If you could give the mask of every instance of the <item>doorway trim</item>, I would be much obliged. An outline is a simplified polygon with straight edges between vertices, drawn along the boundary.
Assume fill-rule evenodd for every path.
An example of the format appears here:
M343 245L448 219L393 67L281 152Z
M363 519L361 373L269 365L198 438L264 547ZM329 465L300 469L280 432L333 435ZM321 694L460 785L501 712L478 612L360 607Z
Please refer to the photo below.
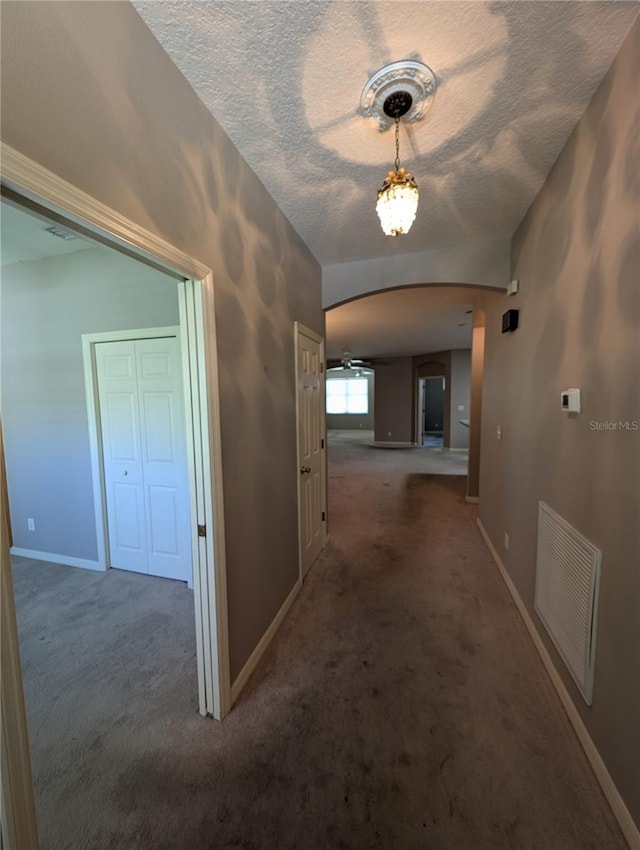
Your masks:
M38 848L38 839L29 745L26 724L26 714L21 670L10 556L11 525L9 513L1 422L0 425L0 643L1 667L0 684L1 722L0 749L2 760L0 779L0 845L8 850L15 848Z
M192 516L197 520L192 529L192 541L199 714L222 719L230 708L230 686L221 436L218 368L213 273L208 267L5 144L0 143L1 186L9 198L28 207L35 204L55 219L59 218L80 232L176 278L177 285L188 419L187 438Z

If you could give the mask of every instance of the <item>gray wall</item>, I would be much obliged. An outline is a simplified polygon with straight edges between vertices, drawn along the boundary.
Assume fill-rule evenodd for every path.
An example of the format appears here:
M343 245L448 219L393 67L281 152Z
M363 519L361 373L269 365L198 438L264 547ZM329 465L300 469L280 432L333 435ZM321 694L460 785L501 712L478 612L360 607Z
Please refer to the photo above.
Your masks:
M1 343L2 411L8 482L14 542L17 547L96 561L97 548L81 337L85 333L179 324L176 281L114 252L98 248L46 260L19 263L2 268L1 297ZM35 532L27 532L27 516L35 519Z
M350 414L326 414L326 425L328 429L343 430L374 430L374 391L375 377L374 372L360 376L366 378L368 383L368 412L366 415ZM343 377L357 377L356 373L352 370L343 370L340 372L333 372L327 373L327 383L333 379Z
M374 438L376 442L401 443L412 444L414 439L413 435L414 403L414 381L412 360L409 356L390 360L376 366L376 385L374 411L375 419Z
M513 240L512 277L520 279L520 294L487 308L485 379L482 418L480 517L524 601L585 724L636 823L640 826L640 431L609 428L605 423L640 422L640 258L638 157L640 22L636 22L609 72L577 126ZM537 508L541 498L603 551L598 623L593 704L587 707L533 610ZM560 411L560 391L568 387L582 388L583 412L573 418ZM514 334L500 334L500 314L510 307L520 308L520 327ZM508 552L502 544L505 530L511 535ZM496 425L502 425L502 442L496 439Z
M228 577L231 671L234 679L284 601L298 577L297 526L297 478L293 325L295 319L323 335L320 268L281 211L129 4L117 2L52 2L42 3L2 3L2 140L32 159L213 269L216 293Z
M466 449L469 445L469 428L460 424L460 419L469 419L470 413L471 371L471 349L451 350L450 411L450 421L449 448Z

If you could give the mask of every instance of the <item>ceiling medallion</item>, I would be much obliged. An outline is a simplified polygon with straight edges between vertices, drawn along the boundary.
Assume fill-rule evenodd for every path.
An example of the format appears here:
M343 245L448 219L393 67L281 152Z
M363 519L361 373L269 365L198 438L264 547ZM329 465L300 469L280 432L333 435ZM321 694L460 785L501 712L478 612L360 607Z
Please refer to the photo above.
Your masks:
M431 106L437 87L436 79L432 70L424 63L412 60L403 60L388 64L373 74L364 87L360 99L360 110L364 117L375 119L380 133L394 125L394 117L385 111L384 105L388 98L399 92L407 93L411 99L411 106L403 116L403 122L414 123L421 120Z
M361 93L360 106L363 116L376 120L380 133L393 125L395 129L395 154L394 169L389 171L377 193L376 209L383 232L391 237L408 233L415 219L419 201L419 191L413 175L400 165L399 135L401 119L407 123L414 123L422 119L431 105L436 89L435 75L427 65L416 61L407 60L390 64L377 71L369 80Z

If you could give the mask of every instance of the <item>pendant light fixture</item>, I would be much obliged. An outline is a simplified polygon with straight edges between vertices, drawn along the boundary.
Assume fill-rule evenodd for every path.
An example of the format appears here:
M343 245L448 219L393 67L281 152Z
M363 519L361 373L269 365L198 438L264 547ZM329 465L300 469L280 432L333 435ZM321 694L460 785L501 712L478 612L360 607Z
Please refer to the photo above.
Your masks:
M408 112L412 104L412 96L407 91L397 91L386 97L383 108L385 113L394 119L395 129L395 169L389 171L377 194L376 210L379 217L382 229L385 235L397 236L408 233L415 219L419 200L418 188L412 174L400 166L399 151L399 136L400 118Z
M388 64L372 75L362 91L359 108L364 116L375 120L379 131L384 133L393 123L395 135L395 168L389 171L377 194L376 209L384 234L395 236L408 233L415 219L419 200L418 187L412 174L400 165L399 142L400 122L410 124L421 120L431 105L436 89L436 79L430 68L422 62L409 60Z

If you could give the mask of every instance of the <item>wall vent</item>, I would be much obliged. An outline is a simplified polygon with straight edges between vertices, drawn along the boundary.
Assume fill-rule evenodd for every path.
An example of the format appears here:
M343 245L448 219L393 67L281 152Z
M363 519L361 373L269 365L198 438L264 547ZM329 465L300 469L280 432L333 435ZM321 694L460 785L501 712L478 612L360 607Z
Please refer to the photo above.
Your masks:
M51 225L53 226L48 226L43 229L48 233L55 237L59 238L63 240L72 240L77 238L75 234L62 228L55 225Z
M546 504L542 500L539 504L535 596L534 607L580 690L587 704L591 705L592 698L596 637L597 605L601 559L601 552Z

